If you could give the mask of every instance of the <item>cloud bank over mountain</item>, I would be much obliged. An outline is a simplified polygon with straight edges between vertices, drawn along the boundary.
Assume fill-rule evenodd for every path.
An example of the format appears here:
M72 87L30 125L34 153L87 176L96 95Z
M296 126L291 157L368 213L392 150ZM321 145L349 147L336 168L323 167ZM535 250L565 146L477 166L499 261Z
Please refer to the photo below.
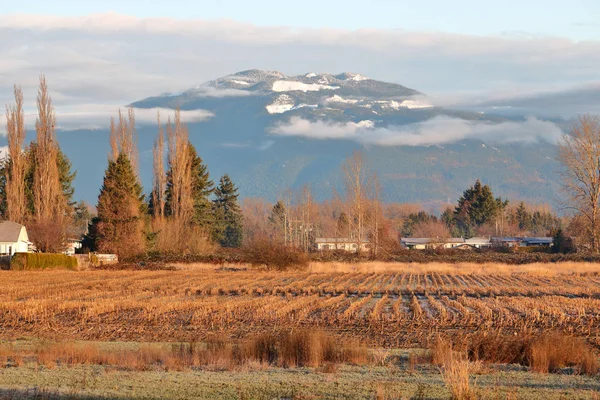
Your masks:
M57 120L57 128L66 131L80 129L87 129L92 130L103 129L107 129L110 124L110 118L118 116L118 107L99 105L81 105L74 107L60 108L56 110ZM136 124L141 127L147 125L156 125L157 121L157 113L160 113L162 122L165 123L168 117L172 117L174 112L172 109L158 108L150 108L144 109L138 108L134 108L136 120ZM181 110L181 120L185 123L192 123L204 121L212 117L214 114L208 111L199 109L200 110ZM28 112L25 116L25 126L27 130L34 130L37 116L36 112ZM6 115L0 115L0 135L6 135ZM122 112L126 113L127 109L122 109Z
M491 143L533 143L541 141L549 143L555 143L562 137L562 130L552 122L544 121L531 117L522 122L510 121L499 123L493 123L481 121L469 121L457 118L439 117L424 121L400 126L375 127L373 121L339 123L320 121L313 122L299 117L293 117L286 123L281 123L270 129L272 135L305 137L313 139L341 139L352 140L367 145L392 146L416 146L439 145L453 143L467 139L479 140Z

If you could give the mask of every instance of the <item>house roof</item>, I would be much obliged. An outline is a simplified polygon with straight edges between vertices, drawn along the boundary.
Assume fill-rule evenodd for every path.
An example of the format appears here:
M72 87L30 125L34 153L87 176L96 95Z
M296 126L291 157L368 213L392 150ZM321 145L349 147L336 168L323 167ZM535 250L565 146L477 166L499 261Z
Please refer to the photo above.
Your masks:
M474 238L467 239L466 238L465 243L472 245L489 245L491 244L491 240L489 238L485 237L472 237Z
M340 238L316 238L314 243L356 243L357 241L356 239ZM360 242L365 243L369 243L369 241L364 239Z
M493 236L492 241L497 242L518 242L522 241L522 238L516 237L494 237Z
M21 231L24 226L14 222L10 221L4 221L0 223L0 242L7 243L14 243L18 242L20 237Z
M500 242L522 242L530 244L535 244L533 243L541 244L545 244L554 242L552 237L494 237L491 241Z
M548 244L553 242L553 238L551 237L527 237L529 238L524 238L523 241L529 244Z
M444 238L446 239L438 238L401 238L401 242L407 245L425 245L431 243L444 243L448 244L451 243L456 244L465 243L465 240L462 238Z

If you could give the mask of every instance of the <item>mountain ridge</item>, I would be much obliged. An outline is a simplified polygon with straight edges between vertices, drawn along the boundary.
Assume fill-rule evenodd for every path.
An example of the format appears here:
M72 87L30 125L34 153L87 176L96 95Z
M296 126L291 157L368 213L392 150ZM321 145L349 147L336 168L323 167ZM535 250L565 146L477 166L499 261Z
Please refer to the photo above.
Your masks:
M275 202L287 189L310 185L319 200L331 198L333 192L344 193L341 164L355 150L363 151L373 169L380 177L384 200L389 201L439 204L455 199L478 178L491 185L496 195L513 199L556 203L554 194L558 189L556 178L555 145L546 141L515 142L504 138L519 138L529 132L520 133L520 126L528 124L526 116L507 116L434 106L422 92L399 84L379 81L357 73L311 73L289 76L280 72L254 69L230 74L175 93L162 94L131 102L134 107L208 111L213 116L201 122L188 122L189 137L215 179L227 172L239 187L242 197L259 197ZM80 198L94 202L100 186L108 152L108 130L59 132L61 146L77 170L76 187ZM140 177L147 193L151 189L152 150L157 130L155 126L139 126ZM435 141L406 144L419 135L430 135ZM81 151L91 143L97 151L91 154ZM464 130L473 133L464 137L457 135Z

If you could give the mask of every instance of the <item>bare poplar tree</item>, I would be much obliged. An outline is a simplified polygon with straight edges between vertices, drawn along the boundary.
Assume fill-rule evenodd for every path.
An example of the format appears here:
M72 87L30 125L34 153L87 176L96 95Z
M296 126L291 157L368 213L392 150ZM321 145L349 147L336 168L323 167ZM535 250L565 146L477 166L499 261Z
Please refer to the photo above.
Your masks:
M592 251L597 252L599 247L598 232L598 222L600 206L599 202L600 198L600 117L591 115L582 115L574 124L569 133L564 134L558 148L558 160L565 166L561 173L563 180L563 188L569 199L569 207L581 213L589 223L587 228L590 239Z
M153 185L153 212L155 217L164 217L165 213L165 201L166 177L164 167L164 134L160 119L160 115L157 111L158 135L154 145L153 154L153 170L154 174Z
M365 234L365 226L368 198L367 200L368 180L368 167L361 152L355 151L352 156L347 159L343 166L346 190L346 207L348 211L349 222L351 230L354 234L358 252L361 252L361 244Z
M8 218L15 222L24 223L27 217L27 213L25 189L25 172L27 168L27 158L23 152L23 146L26 134L24 126L23 97L21 88L15 85L14 89L15 105L6 108L7 133L9 164L9 168L6 169L6 192L7 210Z
M310 245L310 238L313 227L313 219L316 212L314 211L315 203L310 188L307 186L303 186L295 196L295 203L292 209L293 214L289 222L292 234L292 244L296 247L308 252Z
M114 117L111 117L110 122L110 131L109 140L110 148L109 161L116 161L119 155L120 150L119 143L119 136L115 122ZM120 109L119 112L120 115Z
M55 116L51 98L49 94L46 80L44 75L41 75L37 100L38 116L36 123L37 142L36 161L36 167L34 175L34 197L35 215L38 222L43 222L52 220L57 221L63 217L65 201L61 186L57 161L57 155L58 149L55 136Z
M181 122L179 110L176 110L173 125L170 121L167 125L168 155L168 160L171 173L171 215L177 219L186 222L191 221L194 213L194 202L192 190L192 184L191 167L192 161L190 157L188 133L187 129Z
M135 113L133 108L128 108L127 116L125 116L119 108L118 114L118 124L116 124L114 118L111 117L109 142L111 147L110 158L111 162L116 160L120 154L126 155L135 171L138 172L137 131L135 125Z
M373 256L377 257L379 252L380 243L380 239L379 235L382 223L383 212L381 202L381 188L379 179L376 173L374 173L371 178L371 182L369 186L370 213L371 240Z

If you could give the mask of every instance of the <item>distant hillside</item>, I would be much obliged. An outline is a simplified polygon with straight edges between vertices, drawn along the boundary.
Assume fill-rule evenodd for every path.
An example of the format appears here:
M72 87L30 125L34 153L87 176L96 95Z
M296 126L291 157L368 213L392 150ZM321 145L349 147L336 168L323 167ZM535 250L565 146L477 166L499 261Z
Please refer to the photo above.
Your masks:
M477 123L490 128L508 122L522 123L524 116L499 116L474 110L462 111L432 106L422 92L398 84L382 82L355 73L329 74L310 73L289 77L277 71L249 70L226 76L177 93L166 93L134 102L132 106L139 108L163 107L210 111L214 116L203 122L189 124L191 140L207 163L214 179L227 171L239 186L242 196L259 196L274 201L284 190L310 184L319 200L330 197L333 189L343 192L340 165L353 150L362 149L380 176L386 201L425 202L433 205L455 199L478 178L491 185L497 194L511 198L553 203L558 186L554 159L555 147L544 140L520 144L513 141L481 139L476 135L458 140L450 139L458 122L470 127ZM95 203L105 167L108 148L108 131L72 131L59 133L61 145L78 171L76 182L77 196ZM152 163L152 143L156 135L156 126L141 126L139 130L140 172L146 192L150 190ZM399 135L410 140L413 127L421 123L426 131L434 123L439 143L434 145L394 145ZM501 130L496 136L504 136ZM295 121L300 127L292 126Z

